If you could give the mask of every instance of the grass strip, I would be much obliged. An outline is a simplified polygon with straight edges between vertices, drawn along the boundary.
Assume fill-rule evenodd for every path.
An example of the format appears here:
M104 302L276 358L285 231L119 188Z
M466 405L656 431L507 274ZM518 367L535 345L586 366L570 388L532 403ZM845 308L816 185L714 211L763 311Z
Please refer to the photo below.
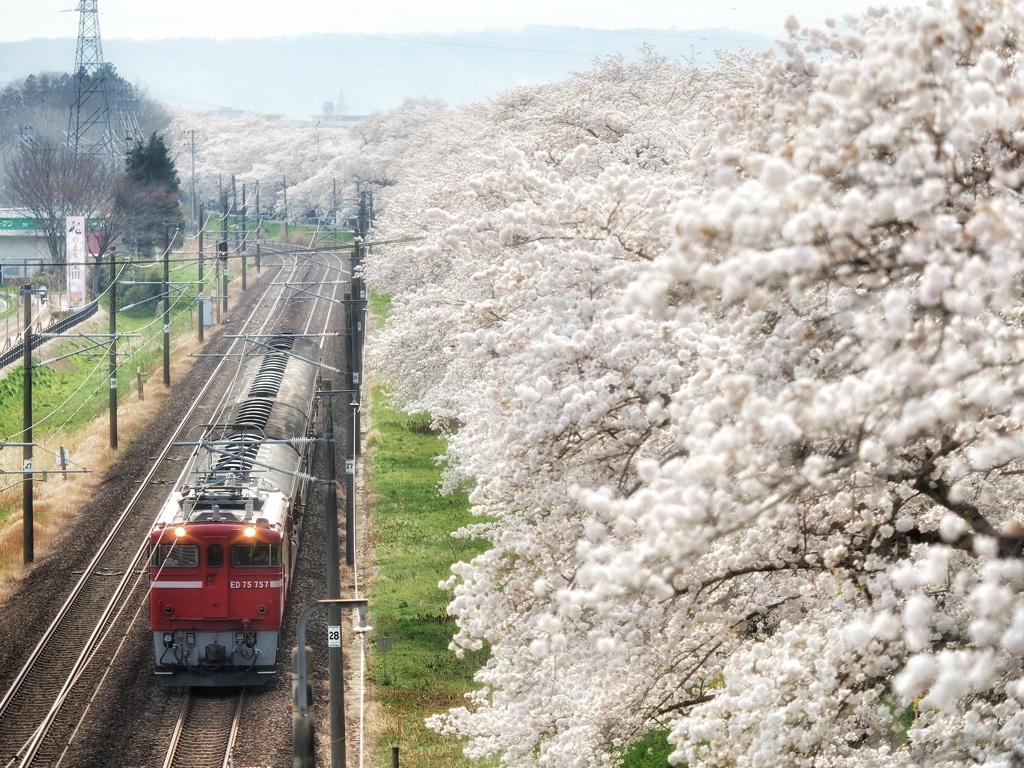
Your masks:
M105 346L89 348L90 342L80 337L57 341L34 353L33 386L34 443L41 446L60 433L70 441L98 418L103 418L109 409L109 374L108 353ZM152 313L126 313L118 313L118 333L127 335L118 345L117 385L120 397L137 387L136 370L149 371L162 356L162 326ZM20 440L23 428L23 366L17 365L10 368L0 379L0 437L9 440ZM172 339L191 331L187 309L172 311L170 324ZM20 514L20 493L0 497L0 523L13 514ZM71 329L68 335L77 336L93 328L92 338L104 339L106 330L94 320L87 320L83 326ZM40 447L39 464L46 463L46 451Z
M453 539L450 534L467 523L480 521L471 515L466 495L442 496L437 492L441 474L435 459L445 451L444 440L430 429L430 416L404 414L392 408L381 388L373 389L373 446L370 462L374 547L371 607L376 639L390 636L394 649L386 655L374 652L371 672L384 718L377 764L389 764L392 746L400 747L401 764L430 768L492 765L463 757L461 743L425 728L424 718L463 703L465 693L475 687L472 676L487 658L487 649L468 654L460 661L447 647L457 627L445 609L452 596L437 585L449 576L452 562L470 559L485 549L485 542Z

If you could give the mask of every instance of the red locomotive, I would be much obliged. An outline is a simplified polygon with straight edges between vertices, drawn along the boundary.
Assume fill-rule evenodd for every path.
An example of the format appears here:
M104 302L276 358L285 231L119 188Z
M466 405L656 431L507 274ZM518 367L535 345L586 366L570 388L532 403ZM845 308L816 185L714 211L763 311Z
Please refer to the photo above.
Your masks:
M319 348L309 340L281 334L260 347L242 365L233 392L216 425L207 428L188 474L189 481L168 497L150 533L150 608L157 675L171 685L208 686L261 685L275 672L281 623L295 560L299 526L306 493L308 450L316 407Z

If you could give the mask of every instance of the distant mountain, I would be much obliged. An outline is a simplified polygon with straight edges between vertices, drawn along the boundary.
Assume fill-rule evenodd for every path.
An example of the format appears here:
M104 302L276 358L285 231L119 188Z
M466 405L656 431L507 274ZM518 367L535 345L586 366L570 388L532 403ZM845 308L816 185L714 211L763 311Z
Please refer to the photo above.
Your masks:
M301 120L322 112L325 102L334 103L336 113L355 115L391 109L409 97L439 98L454 106L482 99L513 87L565 79L572 70L588 69L596 58L617 54L635 58L646 44L672 59L683 57L703 66L714 62L716 50L731 49L763 50L773 43L768 37L726 30L666 31L635 30L622 32L533 28L523 31L392 37L318 35L260 40L220 40L192 38L159 41L109 40L103 42L104 57L128 81L145 90L154 100L201 110L232 109L280 115ZM0 85L46 71L69 72L74 66L76 42L72 38L0 43Z

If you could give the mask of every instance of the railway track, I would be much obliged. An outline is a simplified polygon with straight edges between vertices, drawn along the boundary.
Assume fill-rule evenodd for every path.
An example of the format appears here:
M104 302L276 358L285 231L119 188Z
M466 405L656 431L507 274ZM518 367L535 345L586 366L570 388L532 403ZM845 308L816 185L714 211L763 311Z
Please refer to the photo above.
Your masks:
M74 713L87 706L90 692L77 684L116 620L123 615L131 597L146 577L144 548L139 547L121 575L92 567L59 611L58 617L36 647L28 662L0 705L0 749L7 765L57 765L66 747L63 739L48 738L51 733L72 731L76 725ZM116 550L129 527L124 519L108 540L109 549ZM94 562L109 565L120 558L117 554L100 552ZM80 648L78 655L68 653L67 648Z
M145 608L145 592L148 587L145 540L153 518L143 501L154 496L164 498L166 489L152 487L161 464L173 451L188 423L210 391L217 376L212 376L196 395L129 502L119 514L107 536L49 625L6 693L0 699L0 768L60 765L75 734L82 723L109 667L95 661L103 645L103 660L109 664L111 649ZM265 290L254 311L242 325L242 330L280 317L285 290L276 283ZM225 354L216 367L218 371L230 362L231 354ZM294 276L299 268L296 258L290 273ZM231 343L232 350L242 343L237 339Z
M228 768L232 763L232 753L240 722L244 697L244 688L223 690L217 689L189 689L184 698L162 768Z

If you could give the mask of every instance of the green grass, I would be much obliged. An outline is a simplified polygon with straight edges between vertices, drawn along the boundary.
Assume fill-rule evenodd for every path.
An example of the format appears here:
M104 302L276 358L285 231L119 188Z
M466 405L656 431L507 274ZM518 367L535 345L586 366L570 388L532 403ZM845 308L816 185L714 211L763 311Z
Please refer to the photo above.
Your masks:
M15 316L19 316L20 310L18 299L19 288L15 285L4 285L0 287L0 295L5 301L5 305L0 310L0 320L4 320L9 317L13 318Z
M424 717L464 704L464 693L474 688L473 673L487 660L487 648L458 659L447 646L457 627L445 611L451 595L436 585L450 575L449 565L458 560L468 560L485 549L484 542L451 539L449 533L469 522L480 522L469 514L466 496L442 497L437 490L440 472L434 459L444 451L444 442L429 430L429 416L403 414L391 408L379 387L373 391L373 430L381 435L372 452L370 485L372 496L375 548L371 607L376 639L386 635L393 639L393 651L387 655L387 671L378 652L371 673L385 712L386 727L378 755L379 764L387 764L392 746L399 746L402 764L428 768L458 768L496 765L495 761L471 760L462 755L461 741L439 735L423 726ZM665 768L671 749L664 731L652 731L623 751L622 768ZM383 309L385 300L371 296L375 309Z
M330 227L325 224L320 226L314 224L289 222L288 227L288 238L291 244L308 245L312 237L316 237L318 246L329 248L332 244L350 243L352 239L351 232ZM264 241L283 242L284 236L284 223L280 221L265 220L260 224L261 236ZM255 236L255 223L251 219L248 225L250 236ZM233 237L233 228L229 233L229 239Z
M32 377L33 441L38 445L61 433L75 433L109 410L109 359L106 347L87 349L89 342L80 338L59 341L34 352ZM147 372L163 358L163 326L157 302L149 302L135 309L117 312L117 333L127 335L118 342L118 367L117 378L119 397L136 387L136 368ZM10 369L0 380L0 438L19 442L23 432L24 368L19 365ZM184 333L192 333L187 301L179 301L175 307L172 299L170 327L172 339ZM74 327L69 333L81 333L84 327L92 327L99 342L108 331L107 324L88 319L85 326ZM195 265L174 271L171 281L188 281L196 278ZM0 522L17 510L0 507ZM108 306L105 296L100 303L105 310Z
M45 420L41 433L34 436L37 440L57 428L75 431L108 409L108 353L106 347L85 349L88 344L83 338L63 341L34 353L32 389L34 421ZM118 313L117 328L119 334L137 334L136 338L123 338L118 345L118 391L122 394L135 385L137 365L146 370L162 356L162 322L156 321L152 312L143 313ZM22 410L23 396L23 367L18 365L0 380L0 435L11 437L20 434L23 428ZM185 332L188 319L186 310L172 311L171 324L172 337ZM108 332L106 326L95 330L97 337ZM70 333L82 332L80 327Z
M622 768L665 768L669 765L668 757L674 749L667 741L668 732L661 730L649 731L643 738L631 745L625 750L621 764Z
M370 310L371 316L383 318L387 317L391 307L391 300L390 296L382 295L372 292L370 294Z
M435 459L445 451L444 441L430 430L430 416L404 414L391 407L381 389L373 389L373 431L379 434L371 456L370 483L375 545L371 609L376 639L386 635L393 639L393 651L387 654L387 671L378 652L371 673L384 709L385 729L379 744L378 764L389 764L392 746L399 746L402 764L428 768L481 768L496 765L496 761L471 760L463 756L461 741L439 735L423 726L424 717L464 704L464 694L476 687L472 675L486 661L488 649L468 654L460 661L447 646L457 627L445 610L451 596L436 585L450 575L449 565L458 560L467 561L486 548L485 542L451 539L450 532L479 519L471 516L465 494L444 498L437 492L441 474ZM666 740L667 731L653 730L624 750L620 768L666 768L672 748ZM370 292L371 316L386 317L390 308L390 297Z
M473 674L486 659L486 650L468 654L460 661L447 647L457 627L445 610L452 595L437 586L450 575L449 566L457 560L468 560L484 549L484 543L453 539L449 533L474 520L465 496L441 497L437 490L440 475L434 459L444 451L443 440L429 430L430 418L424 415L409 416L392 409L380 389L373 390L373 430L380 436L370 458L375 548L371 606L376 638L387 636L393 639L393 651L386 655L387 673L381 654L376 654L372 673L385 713L385 731L380 743L379 763L387 764L393 746L399 746L402 764L430 768L491 765L463 757L461 743L425 728L424 718L463 703L464 693L474 687Z

